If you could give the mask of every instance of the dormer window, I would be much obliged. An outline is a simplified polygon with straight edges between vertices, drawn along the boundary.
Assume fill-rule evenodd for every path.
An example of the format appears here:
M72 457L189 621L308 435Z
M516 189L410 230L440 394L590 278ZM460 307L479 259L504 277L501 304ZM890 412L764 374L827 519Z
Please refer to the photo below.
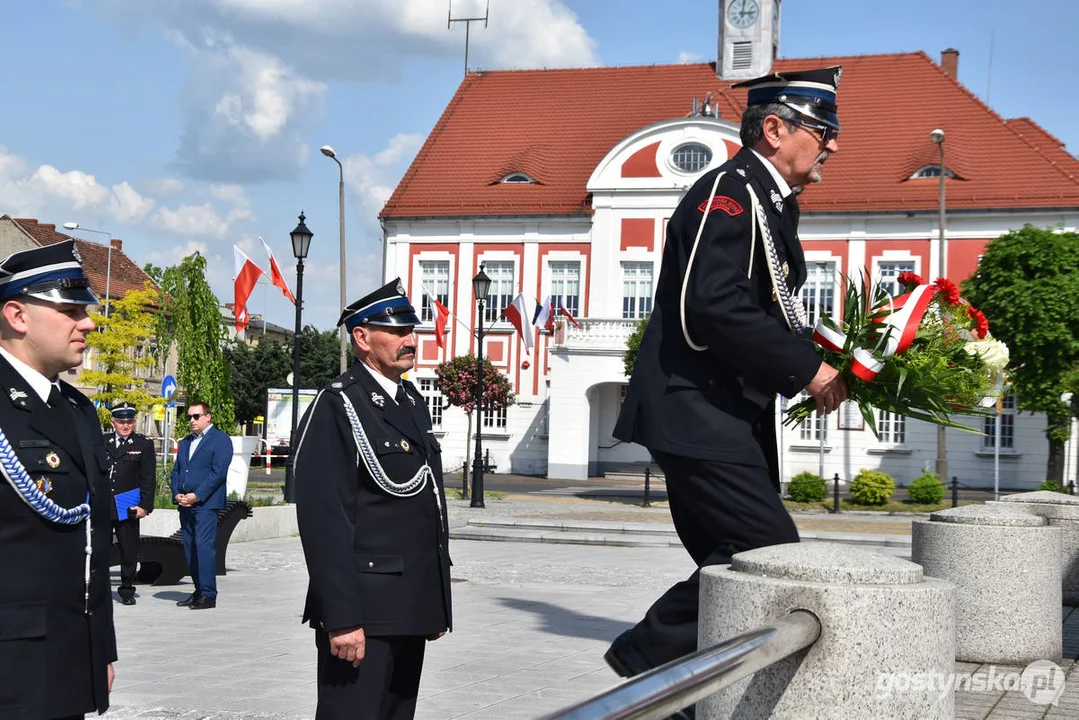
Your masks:
M921 167L909 179L932 178L939 178L941 175L941 166L938 164L932 164ZM957 176L945 166L944 170L946 177L954 179Z
M537 184L537 181L525 173L519 172L513 172L503 177L499 182L509 184Z
M713 155L711 150L703 144L692 142L678 146L672 153L670 161L675 168L684 173L696 173L707 167L712 160Z

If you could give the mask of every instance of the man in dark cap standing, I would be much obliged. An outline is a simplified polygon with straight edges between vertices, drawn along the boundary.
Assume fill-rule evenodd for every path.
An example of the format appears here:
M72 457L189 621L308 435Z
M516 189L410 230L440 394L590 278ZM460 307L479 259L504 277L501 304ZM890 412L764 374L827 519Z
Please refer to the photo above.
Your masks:
M703 175L684 197L670 219L654 309L644 334L614 436L646 446L665 475L671 513L679 536L698 566L729 563L733 554L758 547L798 541L798 532L780 500L774 405L777 392L791 398L804 390L816 399L820 412L834 411L847 396L847 388L835 369L822 362L812 344L798 292L807 274L797 230L799 214L796 191L821 180L824 163L838 148L836 93L842 69L830 68L772 75L735 85L749 89L740 131L743 148L730 160ZM618 637L605 657L620 675L632 676L696 650L699 571L663 594L639 624Z
M120 554L121 580L118 593L123 605L136 605L134 582L136 573L139 544L139 521L153 511L156 486L156 455L152 441L148 437L134 432L137 408L131 403L121 403L111 409L111 421L114 431L106 436L105 441L109 465L109 477L113 495L113 527Z
M0 549L0 705L0 717L13 719L71 718L108 709L116 650L109 579L110 514L111 494L103 469L104 451L98 416L89 400L58 376L82 363L87 334L95 329L86 307L98 303L83 272L74 240L17 252L0 261Z
M300 422L294 455L298 524L310 578L303 619L316 631L318 698L316 720L407 720L414 715L426 641L440 638L451 626L448 536L440 452L425 401L411 382L401 377L415 365L418 318L398 278L344 309L338 324L347 327L356 361L348 371L322 389Z

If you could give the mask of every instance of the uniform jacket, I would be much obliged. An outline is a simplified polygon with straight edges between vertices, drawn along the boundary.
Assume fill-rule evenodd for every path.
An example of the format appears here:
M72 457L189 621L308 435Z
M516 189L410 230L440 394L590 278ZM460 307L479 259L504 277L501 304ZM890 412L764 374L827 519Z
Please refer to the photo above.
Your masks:
M113 495L138 488L140 492L140 499L138 505L149 514L154 508L154 499L156 492L156 454L152 440L144 435L132 433L126 438L120 438L114 433L107 433L104 438L109 464L109 478ZM114 520L127 521L127 517L117 517L115 502L111 506Z
M32 479L50 482L49 498L63 507L76 507L90 496L93 552L91 557L90 616L84 614L86 524L62 525L46 521L28 507L4 478L0 477L0 628L0 720L28 720L105 711L108 706L107 664L117 659L109 571L111 536L110 507L112 499L105 473L106 461L99 421L91 402L74 388L61 381L61 393L71 404L76 428L75 435L5 359L0 356L0 428Z
M176 463L172 469L170 485L172 497L180 493L194 493L198 499L196 506L202 506L213 509L221 509L225 508L227 471L232 459L233 451L232 442L227 434L212 426L207 430L190 458L188 457L193 435L189 435L179 442Z
M806 278L804 256L797 234L797 203L790 196L777 208L778 188L762 161L748 149L743 149L722 166L704 175L687 193L669 220L654 308L638 351L627 395L613 435L620 439L639 443L651 449L689 457L772 467L777 468L773 417L776 392L792 397L810 382L821 362L809 339L795 337L786 326L774 297L758 230L751 278L749 272L753 208L746 184L753 186L762 204L781 264L787 269L786 283L795 293ZM702 353L691 349L683 336L680 317L681 295L689 257L717 172L723 173L689 272L685 304L690 335L695 344L708 346Z
M351 369L320 392L300 422L294 468L299 529L310 579L303 619L317 629L330 630L361 626L369 636L429 636L451 627L450 564L440 448L433 434L425 400L410 382L403 383L410 399L399 405L359 362ZM413 477L426 461L434 476L420 492L409 497L393 496L377 485L358 456L357 446L343 403L342 394L350 398L379 463L391 480L399 484Z

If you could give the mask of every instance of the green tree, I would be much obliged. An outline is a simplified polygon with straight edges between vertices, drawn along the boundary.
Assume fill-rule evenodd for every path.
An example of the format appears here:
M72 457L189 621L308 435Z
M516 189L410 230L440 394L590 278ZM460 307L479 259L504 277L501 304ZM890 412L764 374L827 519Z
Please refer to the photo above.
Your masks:
M285 387L287 374L292 370L292 359L288 350L277 342L261 342L253 348L240 340L235 340L226 346L224 352L225 358L231 368L231 388L235 403L235 418L241 425L251 422L265 411L266 392L269 387Z
M222 324L218 301L205 279L206 260L198 251L178 264L160 271L163 311L158 316L158 344L154 349L160 362L172 344L177 343L177 381L186 393L189 402L200 401L208 403L212 409L215 425L231 435L236 430L234 401L230 386L230 369L223 352L228 339L226 327Z
M97 350L98 368L83 372L82 381L87 385L100 388L93 398L100 401L97 411L103 426L107 426L110 415L109 408L121 402L130 402L143 412L162 401L147 392L143 382L137 378L138 371L153 368L156 359L145 349L155 334L156 320L153 311L159 299L159 292L147 281L142 290L129 290L122 298L110 303L109 317L91 312L91 316L100 331L87 336L87 346Z
M465 465L471 456L471 445L473 421L473 413L476 408L477 364L476 357L470 354L456 357L439 365L436 369L440 390L447 399L449 405L461 408L467 415L468 421L466 434ZM515 397L510 382L505 374L497 370L488 358L484 358L484 389L482 401L482 410L501 410L515 403ZM464 474L464 494L468 493L467 474Z
M1050 446L1046 477L1061 482L1064 470L1064 444L1068 437L1071 410L1061 399L1067 374L1079 364L1079 324L1075 310L1079 305L1079 234L1050 228L1040 229L1027 224L990 242L975 274L963 286L964 296L976 307L983 311L989 320L991 334L1008 345L1010 352L1010 383L1016 395L1018 409L1047 414L1046 436Z
M623 355L624 367L624 372L627 377L632 374L633 368L639 349L640 344L648 324L648 317L644 317L638 321L634 330L627 339L627 348Z
M300 352L300 386L306 388L321 388L340 375L340 349L339 338L336 330L320 331L310 325L303 328L299 342ZM289 370L292 370L292 347L288 347L289 359Z

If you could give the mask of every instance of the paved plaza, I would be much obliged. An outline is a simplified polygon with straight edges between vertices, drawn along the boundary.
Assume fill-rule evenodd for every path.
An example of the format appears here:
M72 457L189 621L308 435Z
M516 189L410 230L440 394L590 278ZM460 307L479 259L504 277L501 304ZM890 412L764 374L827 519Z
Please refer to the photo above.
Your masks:
M427 720L458 718L509 720L538 718L613 686L618 680L601 659L610 640L637 620L662 590L691 573L692 564L681 548L507 541L452 540L455 632L428 646L417 717ZM173 604L190 592L190 584L167 587L140 586L137 606L115 608L120 658L109 717L151 720L174 718L268 719L293 720L313 717L315 701L313 632L300 622L307 576L298 537L231 544L228 556L229 575L219 579L220 599L215 611L191 611ZM663 524L670 521L663 507L646 509L615 503L546 498L490 501L484 511L453 502L451 521L457 529L476 517L569 518L568 522L625 522ZM1035 705L1018 691L956 692L958 719L1079 718L1079 673L1055 706ZM1079 649L1079 614L1065 608L1065 670L1070 673ZM892 538L903 519L849 519L862 534L872 534L874 527ZM1022 669L960 665L958 671L1008 673Z

